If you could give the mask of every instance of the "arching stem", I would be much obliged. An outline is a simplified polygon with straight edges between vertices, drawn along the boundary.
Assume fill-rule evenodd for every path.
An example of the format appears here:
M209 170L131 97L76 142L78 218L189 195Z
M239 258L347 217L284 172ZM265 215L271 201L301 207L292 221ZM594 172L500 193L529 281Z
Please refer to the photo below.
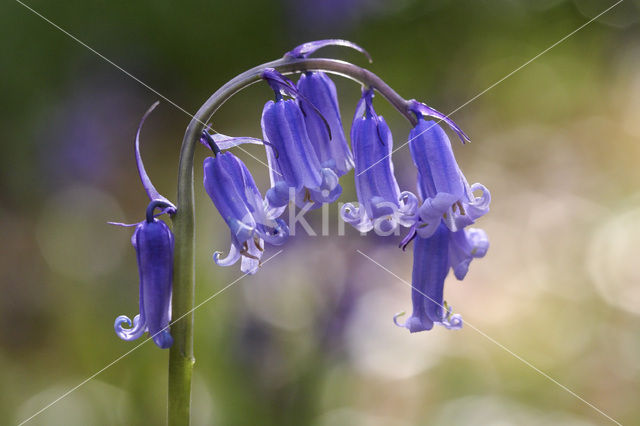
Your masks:
M180 319L172 325L171 332L174 342L170 350L169 369L168 420L170 426L188 426L190 421L190 401L192 369L195 361L193 353L193 314L195 287L195 227L193 163L195 150L205 125L220 106L237 92L261 80L261 72L267 68L273 68L284 74L289 74L307 71L323 71L349 78L364 85L373 87L414 125L417 117L409 110L408 101L402 98L381 79L370 71L347 62L332 59L318 58L284 58L257 66L235 77L215 92L199 109L188 126L182 143L178 173L177 212L173 219L173 230L175 238L175 256L172 305L172 316L174 320Z

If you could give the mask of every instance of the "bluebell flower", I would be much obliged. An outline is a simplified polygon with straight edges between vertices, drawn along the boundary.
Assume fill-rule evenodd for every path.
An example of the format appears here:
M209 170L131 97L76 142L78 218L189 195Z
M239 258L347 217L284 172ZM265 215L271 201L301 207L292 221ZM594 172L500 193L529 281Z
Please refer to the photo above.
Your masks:
M287 205L290 199L290 191L295 196L295 200L298 205L313 203L313 208L318 207L323 203L331 203L338 198L342 190L338 182L338 177L334 171L327 167L323 167L308 136L303 112L298 101L305 103L305 109L321 118L326 127L326 131L331 135L330 126L316 107L300 94L293 83L273 69L268 69L263 72L262 76L272 87L276 95L276 101L268 101L264 106L261 123L264 140L268 143L266 148L270 168L271 186L266 195L270 206L275 208ZM283 95L294 98L284 100Z
M372 105L373 89L364 89L362 98L357 108L351 131L351 140L355 158L355 183L359 206L357 207L350 203L345 204L341 210L342 218L362 232L366 232L374 228L380 233L390 233L396 230L399 225L411 225L403 218L411 216L417 205L417 198L410 192L400 192L395 176L391 155L393 143L391 132L383 117L377 115Z
M114 326L117 335L122 339L127 341L137 339L147 331L157 346L164 349L170 347L173 341L169 331L169 325L171 317L171 303L173 268L174 241L172 233L169 228L164 222L153 217L153 210L157 207L169 207L164 201L152 201L147 210L146 220L137 225L131 241L136 251L140 278L140 284L139 305L140 313L134 317L133 324L128 316L122 315L116 318ZM123 328L124 324L132 328Z
M348 145L344 134L335 85L326 73L319 71L308 71L302 74L297 84L297 88L300 94L318 109L329 125L330 133L328 131L321 117L305 109L305 102L299 102L300 106L304 113L306 126L309 137L322 166L331 169L340 177L345 174L354 167L353 156ZM361 52L371 61L369 54L359 46L349 41L336 39L330 39L305 43L286 53L285 57L298 58L304 58L321 48L326 46L335 45L350 47Z
M411 333L433 329L433 324L440 324L449 329L457 329L462 327L462 317L457 314L452 314L451 310L445 303L443 298L444 282L450 267L449 258L450 230L441 223L429 238L418 237L414 239L412 283L412 291L411 295L413 310L411 315L404 324L398 323L397 319L401 314L396 315L394 321L397 325L408 328Z
M303 112L307 131L311 142L322 167L331 169L339 177L345 174L354 167L353 156L345 138L339 108L335 85L327 74L320 72L307 72L302 74L297 84L298 91L315 105L329 124L331 137L321 118L316 114L305 110L304 103L299 103Z
M428 238L423 238L413 233L411 238L414 242L413 257L412 290L411 296L413 309L412 315L402 325L398 321L399 314L394 317L395 324L406 328L411 332L430 330L435 323L450 329L460 329L463 323L462 318L459 314L453 314L451 309L443 299L444 285L450 267L457 279L461 280L466 276L470 262L474 258L479 258L485 255L490 244L484 230L469 228L452 233L442 221Z
M253 274L257 271L264 248L264 241L274 245L280 245L285 241L288 235L288 228L284 221L275 217L282 211L268 207L267 201L263 200L253 178L244 163L230 152L220 152L213 157L206 158L204 162L204 188L229 228L231 237L231 247L228 255L224 258L220 258L220 252L214 253L213 258L216 263L221 266L228 266L235 263L242 257L241 270L246 273Z
M165 223L154 216L155 209L160 207L161 211L158 215L166 213L172 215L176 213L176 209L174 205L157 191L146 173L140 153L140 133L142 125L147 117L158 104L157 101L144 115L138 128L135 144L135 154L137 166L142 183L151 201L147 207L145 220L136 224L111 223L116 225L136 227L131 241L136 251L140 282L139 297L139 314L131 321L129 317L122 315L116 318L114 325L115 332L122 339L127 341L137 339L147 331L157 346L164 349L170 347L174 341L169 330L171 315L171 302L173 271L174 239L171 231Z
M469 185L455 159L449 139L444 131L436 122L425 120L422 115L418 113L418 124L410 131L409 144L412 158L418 170L418 194L423 201L414 217L417 232L424 239L436 231L441 219L451 231L456 232L472 224L480 217L488 212L491 198L488 189L479 183ZM482 194L477 197L473 194L477 190Z

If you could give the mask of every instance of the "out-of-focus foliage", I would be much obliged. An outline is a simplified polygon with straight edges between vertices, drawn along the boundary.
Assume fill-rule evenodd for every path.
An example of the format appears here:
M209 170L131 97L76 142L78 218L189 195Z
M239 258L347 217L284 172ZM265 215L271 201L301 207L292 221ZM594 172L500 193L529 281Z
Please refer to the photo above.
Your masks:
M640 421L640 282L635 249L640 245L640 72L639 2L627 0L467 105L470 100L615 2L592 0L499 1L383 0L207 2L203 1L49 2L30 0L29 5L191 113L220 85L245 69L277 57L301 42L324 38L347 38L368 49L375 61L369 67L405 97L422 100L453 117L474 142L453 147L468 179L482 181L493 193L492 212L480 221L493 243L486 258L474 263L464 284L449 277L444 296L468 322L462 331L439 330L413 335L392 325L392 314L410 307L409 288L355 251L360 250L409 281L412 257L396 248L397 240L361 236L350 228L339 238L337 207L332 205L329 224L333 237L295 237L255 276L244 278L196 311L196 368L194 387L194 424L337 425L603 424L607 419L475 331L479 329L626 425ZM0 218L3 251L0 260L0 424L13 424L26 418L134 346L115 337L112 326L116 315L137 313L137 271L128 231L107 226L106 221L140 221L147 201L136 177L132 143L139 118L157 96L14 1L0 4L1 139ZM147 343L34 419L30 424L161 424L165 418L167 352ZM164 101L144 126L142 148L147 168L159 189L173 199L179 144L190 117ZM197 301L202 301L240 276L239 269L215 267L210 254L228 247L228 234L200 185L203 149L197 153ZM266 85L255 85L228 102L214 117L213 127L224 134L259 136L260 111L271 95ZM376 109L388 119L397 147L405 142L410 128L390 106L376 98ZM359 86L336 77L346 127L360 93ZM414 190L414 177L407 148L393 155L401 188ZM263 165L239 151L264 191L269 177ZM322 53L366 64L358 54L330 47ZM353 185L346 182L342 202L355 200ZM308 215L319 233L320 211ZM265 160L262 147L249 147L251 153Z

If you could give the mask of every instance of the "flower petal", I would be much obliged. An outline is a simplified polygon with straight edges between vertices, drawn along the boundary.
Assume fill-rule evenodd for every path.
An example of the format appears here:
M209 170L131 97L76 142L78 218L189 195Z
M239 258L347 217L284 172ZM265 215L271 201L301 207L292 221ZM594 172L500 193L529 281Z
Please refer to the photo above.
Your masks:
M483 185L479 183L474 183L470 188L470 192L471 200L466 206L467 214L471 216L474 220L488 213L491 200L491 196L489 190ZM481 197L477 197L472 193L475 191L481 191L482 193Z
M273 146L280 153L276 159L270 146L266 150L271 152L272 159L278 164L278 171L288 186L300 191L303 187L316 188L320 186L322 182L321 167L308 136L302 112L294 100L283 100L275 102L271 101L267 102L263 110L262 119L262 127L264 136Z
M485 256L489 247L489 241L485 230L474 228L466 229L451 233L449 248L449 257L451 266L457 279L460 280L464 279L468 271L469 265L473 258L481 258Z
M350 203L345 203L341 208L340 213L342 220L351 225L361 232L368 232L373 228L373 224L371 220L367 215L365 210L361 206L357 207Z
M285 181L281 181L276 183L273 187L267 190L266 197L270 206L273 207L282 207L286 206L289 202L289 187Z
M231 244L230 248L229 253L225 258L220 259L221 252L216 251L213 255L213 259L216 264L223 267L230 266L236 263L240 258L240 253L235 244Z
M114 328L116 333L120 339L127 341L135 340L142 336L146 330L146 324L143 317L139 314L134 317L133 323L133 327L129 317L122 315L117 317L114 323ZM123 323L127 326L132 328L124 328Z
M242 251L241 272L252 275L256 273L260 265L260 259L263 252L262 248L264 245L263 239L259 239L257 242L252 239L247 241L247 245L248 251Z

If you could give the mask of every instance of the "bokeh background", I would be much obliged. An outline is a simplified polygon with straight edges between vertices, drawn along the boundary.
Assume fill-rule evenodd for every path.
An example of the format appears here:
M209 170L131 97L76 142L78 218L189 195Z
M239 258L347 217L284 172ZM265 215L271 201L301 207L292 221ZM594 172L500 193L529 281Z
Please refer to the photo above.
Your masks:
M470 182L480 181L493 192L492 212L477 223L488 232L493 244L486 258L474 261L464 283L449 276L444 297L465 320L623 424L640 424L640 277L637 249L640 245L640 9L637 0L627 0L452 115L473 140L470 145L453 144L458 160ZM410 309L410 288L356 252L360 250L410 282L412 256L397 249L398 238L363 237L349 228L346 237L337 237L338 217L335 205L330 210L331 237L293 237L277 257L198 309L195 316L196 362L193 393L194 425L579 425L608 424L609 420L468 326L459 331L435 330L412 335L392 324L393 313ZM1 160L0 177L0 424L17 424L136 345L116 338L112 325L117 314L137 314L138 282L130 230L107 226L106 221L140 221L147 202L136 173L132 145L138 120L157 96L13 0L0 4L0 109ZM406 98L417 98L446 113L457 108L613 4L614 0L475 1L298 0L225 2L218 1L54 2L31 0L27 4L192 113L217 87L244 70L277 57L303 41L342 37L363 45L375 59L373 65L347 49L328 48L321 53L367 65ZM32 420L30 425L164 424L168 352L147 343ZM143 127L142 148L148 171L161 192L174 199L179 146L190 117L164 101ZM228 250L228 232L200 185L204 148L197 152L197 302L202 301L241 275L238 265L223 270L210 260L213 250ZM263 103L273 95L265 85L254 85L228 102L213 118L214 129L226 134L260 136L259 121ZM336 76L346 130L359 95L359 86ZM401 188L415 189L415 174L407 148L393 155ZM397 146L407 140L409 125L379 98L375 107L389 120ZM269 183L266 167L240 152L264 191ZM350 173L341 201L356 200ZM317 211L307 216L319 231L322 217ZM263 148L255 146L250 153L264 160Z

